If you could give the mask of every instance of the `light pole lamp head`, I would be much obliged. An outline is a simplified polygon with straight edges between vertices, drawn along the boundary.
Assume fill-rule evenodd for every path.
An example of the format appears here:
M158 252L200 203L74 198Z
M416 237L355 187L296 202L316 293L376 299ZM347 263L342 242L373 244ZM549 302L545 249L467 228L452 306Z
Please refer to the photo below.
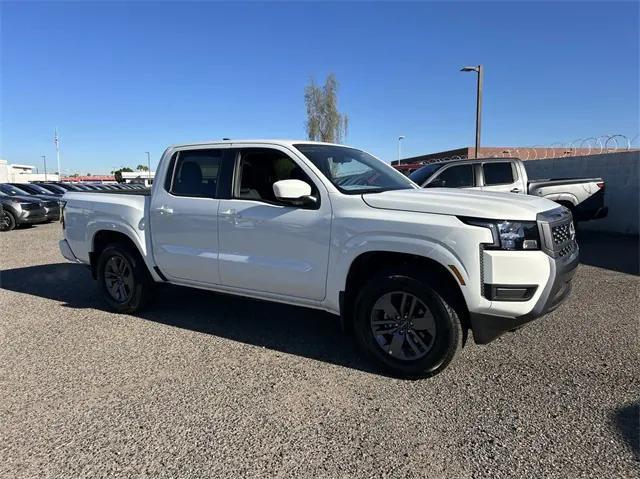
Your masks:
M405 139L405 136L402 135L398 137L398 140L402 140Z
M471 72L469 71L479 72L479 66L466 66L460 69L461 72Z

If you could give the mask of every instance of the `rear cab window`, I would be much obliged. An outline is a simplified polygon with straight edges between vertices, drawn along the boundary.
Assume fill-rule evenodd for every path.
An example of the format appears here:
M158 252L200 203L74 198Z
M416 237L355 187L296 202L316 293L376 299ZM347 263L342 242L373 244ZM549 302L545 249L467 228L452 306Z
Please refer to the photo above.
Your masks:
M498 162L494 163L485 163L482 165L484 180L484 184L488 186L506 184L510 184L515 182L515 177L512 165L510 162Z
M195 149L178 151L171 157L164 184L165 190L175 196L203 198L218 198L226 196L224 192L228 190L225 184L223 173L226 169L227 155L228 149Z

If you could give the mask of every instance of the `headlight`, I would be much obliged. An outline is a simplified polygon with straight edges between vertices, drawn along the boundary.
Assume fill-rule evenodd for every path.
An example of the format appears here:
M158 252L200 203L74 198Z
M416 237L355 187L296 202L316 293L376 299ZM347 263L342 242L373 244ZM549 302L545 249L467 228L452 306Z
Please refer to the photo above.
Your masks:
M492 233L494 243L485 245L486 249L521 250L536 250L540 249L540 245L538 227L536 221L491 220L465 217L458 218L466 224L488 228Z

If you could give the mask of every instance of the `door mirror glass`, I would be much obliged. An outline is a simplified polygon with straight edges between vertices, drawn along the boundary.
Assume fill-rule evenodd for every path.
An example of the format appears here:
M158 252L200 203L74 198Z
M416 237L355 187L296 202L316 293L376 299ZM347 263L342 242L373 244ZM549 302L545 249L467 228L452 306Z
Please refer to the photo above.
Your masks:
M273 185L274 196L279 200L291 202L292 201L304 201L304 198L310 196L312 191L311 186L302 180L292 179L276 181Z

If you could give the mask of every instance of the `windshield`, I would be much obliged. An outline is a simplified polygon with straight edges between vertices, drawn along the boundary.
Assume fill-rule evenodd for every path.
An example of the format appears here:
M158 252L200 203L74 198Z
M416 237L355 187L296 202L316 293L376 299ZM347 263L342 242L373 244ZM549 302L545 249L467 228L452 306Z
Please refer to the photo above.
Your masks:
M419 185L423 185L425 181L446 164L444 161L440 163L433 163L425 166L415 171L409 175L410 179Z
M403 189L411 189L415 188L411 181L391 167L380 160L363 151L347 147L329 145L309 144L298 144L293 145L312 162L343 194L358 194Z
M7 184L0 184L0 192L2 192L6 194L14 196L18 196L23 195L29 196L31 195L27 192L11 185Z

